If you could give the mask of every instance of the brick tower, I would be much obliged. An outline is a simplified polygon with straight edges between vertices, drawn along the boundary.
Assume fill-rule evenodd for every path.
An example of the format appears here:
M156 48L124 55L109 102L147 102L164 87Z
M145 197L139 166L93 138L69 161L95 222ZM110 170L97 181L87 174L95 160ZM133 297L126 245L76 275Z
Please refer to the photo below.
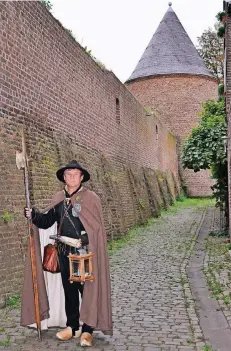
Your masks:
M144 107L153 108L159 112L162 117L163 121L178 140L178 154L180 155L181 146L184 139L190 134L193 127L197 126L199 119L198 113L202 110L202 103L209 99L217 99L217 84L211 73L206 67L192 42L172 8L170 2L169 7L131 76L126 82L126 86ZM210 177L210 171L203 171L196 173L190 170L182 170L180 166L182 182L186 185L189 196L207 196L212 194L210 186L213 182Z

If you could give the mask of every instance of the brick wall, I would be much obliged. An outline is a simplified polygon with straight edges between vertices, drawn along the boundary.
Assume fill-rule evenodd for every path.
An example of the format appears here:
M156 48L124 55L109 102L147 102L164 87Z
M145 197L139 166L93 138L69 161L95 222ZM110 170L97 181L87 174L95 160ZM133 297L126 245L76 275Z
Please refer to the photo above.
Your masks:
M24 196L23 173L15 168L15 152L21 150L21 126L25 125L27 143L30 155L30 186L32 203L39 208L44 208L52 196L61 186L54 176L59 166L76 157L90 172L92 177L88 186L99 194L102 200L105 223L108 236L112 238L124 234L133 225L145 222L150 215L158 216L162 207L168 207L179 192L176 140L159 119L157 111L149 117L140 104L119 80L111 72L103 70L98 66L39 2L0 2L2 24L0 44L3 53L1 60L2 82L1 86L0 147L0 182L2 186L0 197L0 264L0 305L6 296L20 291L25 252L27 233L23 211L25 204Z
M158 76L134 81L127 84L128 89L130 90L142 105L148 108L154 108L159 114L161 119L164 123L179 140L179 154L180 156L182 142L191 132L192 128L198 124L199 118L199 113L202 107L202 102L211 99L217 99L217 84L215 80L208 77L183 75L173 75L171 76ZM205 171L196 173L190 170L181 170L181 176L182 180L187 187L189 196L207 196L212 194L211 188L213 181L210 177L210 172Z
M225 44L225 61L226 59L225 65L226 70L225 68L226 77L225 75L226 91L226 109L228 128L228 140L227 145L228 167L228 181L229 203L229 225L230 237L231 235L231 6L227 4L227 21L226 25Z

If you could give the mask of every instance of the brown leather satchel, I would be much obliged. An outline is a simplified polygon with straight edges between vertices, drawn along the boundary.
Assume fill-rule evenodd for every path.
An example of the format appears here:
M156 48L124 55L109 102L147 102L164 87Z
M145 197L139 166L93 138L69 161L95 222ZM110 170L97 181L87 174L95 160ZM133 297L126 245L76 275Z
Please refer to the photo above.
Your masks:
M50 243L44 247L44 253L43 262L42 267L43 265L43 270L52 273L59 273L60 271L60 266L58 257L58 253L56 244L52 244Z
M57 245L56 243L54 244L48 243L44 248L44 253L42 266L44 271L46 271L52 273L59 273L60 271L60 267L58 255ZM71 201L65 212L60 222L59 229L58 227L57 235L60 236L61 228L63 221L67 213L67 212L71 205Z

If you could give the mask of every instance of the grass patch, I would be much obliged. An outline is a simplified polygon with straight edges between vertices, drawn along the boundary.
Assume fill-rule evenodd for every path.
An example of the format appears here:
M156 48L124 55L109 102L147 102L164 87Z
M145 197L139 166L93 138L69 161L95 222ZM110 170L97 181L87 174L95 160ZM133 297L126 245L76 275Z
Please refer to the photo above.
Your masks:
M209 234L209 236L218 237L229 237L228 231L227 230L224 230L220 231L211 231Z
M178 202L182 202L186 200L186 197L181 193L179 197L177 199Z
M6 347L10 346L10 337L11 336L7 335L5 340L1 340L0 342L0 346Z
M14 295L12 296L7 298L6 303L6 307L8 307L12 309L15 308L19 308L20 306L20 296L16 295Z
M211 346L206 345L204 346L203 346L201 350L206 351L212 351L212 350Z
M215 200L211 198L186 198L180 197L179 199L175 201L171 207L167 210L163 210L161 215L177 213L179 211L177 210L188 208L205 208L213 206L215 206Z
M207 197L209 198L184 198L184 200L176 201L173 206L177 208L184 208L197 207L202 208L206 207L215 206L215 199L211 198Z
M229 253L227 256L227 245L223 237L221 236L212 235L207 238L205 245L205 249L208 256L208 265L205 266L203 270L206 278L208 288L211 292L211 297L217 299L219 302L221 309L231 310L231 296L230 289L231 273L230 275L231 265Z

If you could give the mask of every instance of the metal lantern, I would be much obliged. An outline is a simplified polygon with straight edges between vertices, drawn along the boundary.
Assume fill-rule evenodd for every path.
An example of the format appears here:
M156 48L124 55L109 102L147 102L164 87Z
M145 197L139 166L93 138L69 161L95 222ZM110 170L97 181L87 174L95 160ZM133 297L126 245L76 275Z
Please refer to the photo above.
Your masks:
M70 268L70 276L69 280L72 282L79 282L83 283L86 281L92 281L96 278L93 276L92 267L92 261L93 253L89 252L90 253L80 254L70 254L68 255Z

